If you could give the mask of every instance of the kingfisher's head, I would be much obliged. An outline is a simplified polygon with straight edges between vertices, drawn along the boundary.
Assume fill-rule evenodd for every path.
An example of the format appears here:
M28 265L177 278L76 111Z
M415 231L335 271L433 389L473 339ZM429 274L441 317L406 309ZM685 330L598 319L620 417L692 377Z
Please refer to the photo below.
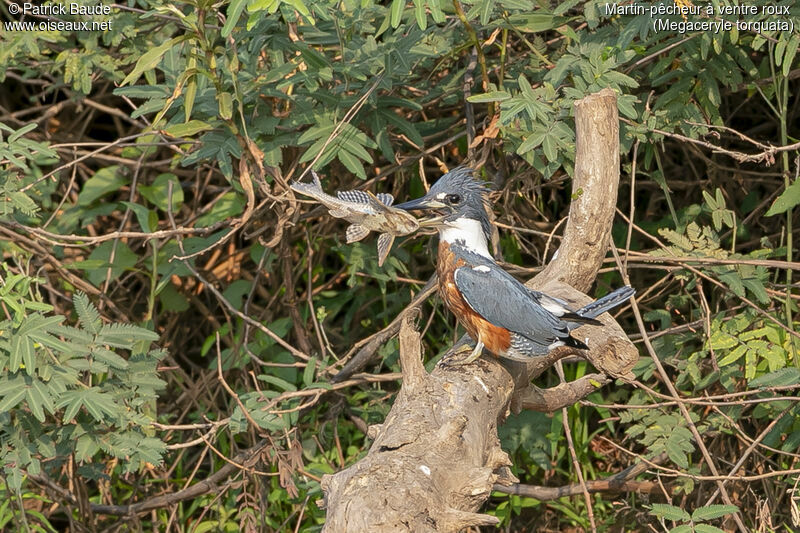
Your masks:
M488 189L485 184L473 176L473 169L465 167L457 167L443 176L433 185L425 196L395 206L402 209L427 212L435 216L420 223L424 226L433 226L438 228L442 239L451 242L462 240L483 252L491 234L491 226L486 209L486 196Z

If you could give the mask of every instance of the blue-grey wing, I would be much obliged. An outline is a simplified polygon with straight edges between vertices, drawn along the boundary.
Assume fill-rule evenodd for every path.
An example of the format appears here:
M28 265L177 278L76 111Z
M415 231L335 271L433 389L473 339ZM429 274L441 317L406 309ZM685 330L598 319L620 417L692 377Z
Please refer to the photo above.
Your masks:
M567 337L569 332L568 324L547 308L556 309L556 300L548 298L544 306L536 296L546 296L530 290L497 266L487 262L476 266L466 266L456 269L454 276L455 283L470 308L491 323L523 336L541 347L546 347L559 339Z
M520 293L524 292L533 303L543 308L550 313L557 319L569 320L578 324L572 324L571 329L585 323L597 325L601 323L593 319L597 314L582 315L573 310L568 303L562 300L528 288L524 286L490 259L474 252L458 244L450 246L452 251L465 259L468 263L480 267L477 272L487 269L491 270L491 275L504 280L506 284L514 286Z

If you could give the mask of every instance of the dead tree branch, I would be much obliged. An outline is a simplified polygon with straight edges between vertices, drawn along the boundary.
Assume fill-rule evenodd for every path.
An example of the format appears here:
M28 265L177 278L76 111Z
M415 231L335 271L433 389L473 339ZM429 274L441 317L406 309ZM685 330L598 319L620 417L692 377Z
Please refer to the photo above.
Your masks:
M608 478L600 480L591 480L586 482L586 487L590 493L605 492L625 492L656 493L669 488L658 482L638 481L633 479L646 471L651 466L646 462L642 461L634 464L622 471ZM576 496L582 494L584 488L579 484L574 484L558 487L551 487L517 484L513 484L509 486L495 485L494 490L502 493L519 495L537 499L541 501L554 500L566 496ZM667 459L667 454L662 454L652 461L659 464Z

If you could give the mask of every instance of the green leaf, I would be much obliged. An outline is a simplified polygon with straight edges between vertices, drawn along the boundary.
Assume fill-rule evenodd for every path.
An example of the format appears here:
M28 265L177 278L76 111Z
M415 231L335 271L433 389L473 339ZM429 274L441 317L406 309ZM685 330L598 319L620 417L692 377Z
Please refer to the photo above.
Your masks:
M39 211L39 207L27 194L17 191L8 193L7 197L8 199L16 210L28 216L34 216Z
M363 166L359 159L354 156L349 152L345 150L339 150L337 157L349 171L355 174L362 179L366 179L366 174L363 168Z
M547 133L535 133L526 138L519 146L516 151L517 154L521 155L537 147L541 144L545 137Z
M752 388L769 387L775 387L793 385L800 383L800 369L793 367L786 367L763 375L750 381L748 385Z
M722 227L722 213L719 211L713 211L712 214L712 220L715 230L719 232Z
M35 122L28 124L17 130L7 138L9 139L6 141L10 144L17 142L22 136L38 127L38 124Z
M127 360L110 350L97 347L92 351L92 355L99 361L108 365L109 367L117 369L125 369L130 366Z
M13 408L25 397L26 393L25 387L12 391L5 396L0 402L0 412L6 413Z
M228 192L223 195L214 205L211 210L197 219L195 227L206 227L227 218L237 216L242 213L245 205L245 201L242 196L234 192ZM218 236L213 239L217 240L222 237ZM187 247L187 252L191 252Z
M719 207L715 199L708 191L704 190L703 189L702 194L703 196L710 209L715 210L719 208Z
M158 208L166 212L168 209L168 203L170 196L170 183L172 186L172 212L176 213L184 203L184 192L178 177L174 174L168 172L158 175L151 186L139 186L139 193Z
M744 342L749 341L755 339L760 339L768 335L772 330L770 327L765 326L765 327L758 328L750 330L743 332L739 335L739 340Z
M701 523L702 524L695 524L694 529L695 533L726 533L725 531L715 526L709 524L705 524Z
M129 348L132 343L140 341L151 342L156 342L160 336L156 333L147 329L130 324L120 323L104 324L98 337L98 342L107 344L123 348Z
M32 336L34 335L29 335L24 337L20 337L22 340L19 345L22 350L21 355L26 374L30 376L34 376L36 372L36 367L37 363L36 358L36 351Z
M86 275L95 286L99 286L105 281L107 272L106 268L110 267L111 271L110 279L114 280L125 271L135 266L138 261L138 256L130 249L126 243L119 241L115 242L111 241L106 241L97 246L89 256L89 260L99 260L103 261L103 268L90 270Z
M145 71L149 71L156 67L166 52L176 44L190 37L187 35L182 35L177 37L173 38L146 52L139 58L134 68L122 82L122 86L135 82Z
M554 162L557 160L558 156L555 137L552 134L548 134L543 137L542 144L543 151L549 162Z
M739 509L736 505L730 505L715 504L702 507L697 509L693 512L691 517L693 521L704 521L722 517L726 515L737 513Z
M29 393L29 397L34 396L39 403L51 414L55 412L55 406L52 394L54 392L50 385L45 383L38 379L33 379ZM43 421L43 418L39 420Z
M111 395L100 391L94 388L82 391L82 400L85 407L92 417L99 422L105 422L106 416L111 417L116 417L118 408L117 404L111 399Z
M418 26L421 30L425 30L427 26L427 17L425 7L425 0L413 0L415 11L415 18Z
M73 305L84 330L94 335L98 334L102 326L102 321L99 312L91 302L86 294L82 292L77 292L73 297Z
M12 374L3 381L0 381L0 398L22 390L24 395L25 383L25 378L19 375Z
M165 134L177 138L190 137L200 132L207 131L213 129L213 126L200 120L189 120L188 122L167 127L164 131Z
M323 137L327 138L332 133L335 128L334 124L328 124L324 125L320 125L312 126L297 139L297 144L302 145L306 143Z
M745 354L748 349L746 345L740 345L733 350L727 355L720 360L719 359L718 365L722 367L729 365L739 359Z
M427 4L431 12L431 15L434 21L438 24L445 22L446 18L442 10L441 5L442 0L427 0Z
M341 148L349 152L355 156L369 163L373 161L372 156L368 153L361 142L367 141L362 132L358 132L358 135L344 135L339 138Z
M486 93L470 96L467 100L472 103L500 102L507 100L511 98L510 94L504 91L491 91Z
M631 95L620 95L618 98L618 108L621 113L626 117L630 119L634 120L638 118L638 114L634 106L635 98L631 98Z
M602 76L603 78L616 84L625 87L634 88L638 87L638 83L632 78L620 72L614 71L606 71Z
M745 354L745 376L748 381L753 379L756 376L757 370L758 359L756 350L750 349Z
M483 26L487 25L494 8L495 0L483 0L483 2L480 6L480 21Z
M246 7L248 0L232 0L227 9L227 19L221 31L221 37L227 38L230 34L238 20L244 8Z
M307 7L302 0L282 0L286 3L290 5L296 9L300 14L306 17L310 17L310 12Z
M721 330L717 330L712 333L710 340L711 347L716 350L728 349L738 345L738 341L735 337Z
M784 213L800 203L800 180L796 180L786 188L786 189L774 202L765 215L768 217Z
M133 211L143 232L150 233L157 227L157 218L152 217L155 213L145 207L145 206L131 202L125 201L121 203Z
M789 76L789 74L793 65L793 61L798 49L798 45L800 44L800 37L795 32L792 36L788 44L787 44L785 53L783 57L783 63L782 70L784 76Z
M26 390L27 404L36 419L43 423L45 419L41 397L33 388L27 388Z
M297 387L291 383L285 380L275 376L262 374L258 376L260 380L272 384L285 391L296 391Z
M93 437L87 434L78 438L75 450L76 454L75 459L81 462L89 462L92 458L100 449Z
M532 14L516 14L508 17L509 24L522 32L541 32L549 30L554 27L554 18L552 14L540 13L534 13Z
M313 381L313 378L315 373L318 360L317 357L312 357L307 363L303 373L303 384L308 388Z
M198 86L196 76L192 75L187 82L185 91L184 92L184 100L183 104L185 113L185 118L187 122L190 121L196 97ZM189 67L192 68L192 64L197 62L191 59Z
M655 503L651 505L650 509L652 514L660 518L676 521L689 521L691 518L687 512L680 508L672 505Z
M405 0L393 0L391 8L390 21L392 28L397 28L400 24L403 12L406 2Z
M115 165L100 169L90 178L84 184L78 196L78 205L83 206L87 206L96 200L112 192L116 192L124 185L128 183L128 179L118 173L119 167Z
M18 332L12 336L11 343L11 352L8 365L9 370L13 372L20 370L23 366L25 361L29 361L33 357L34 349L32 340L25 334Z
M683 448L681 438L673 438L676 434L674 433L665 441L665 450L671 461L682 468L688 468L689 464L688 461L688 457Z
M220 117L226 120L230 120L232 116L233 110L233 99L231 93L227 92L223 92L218 94L218 99L219 111Z
M57 405L57 407L61 408L65 407L66 408L62 416L62 422L67 425L76 416L82 405L82 400L79 391L69 391L63 394L61 399Z

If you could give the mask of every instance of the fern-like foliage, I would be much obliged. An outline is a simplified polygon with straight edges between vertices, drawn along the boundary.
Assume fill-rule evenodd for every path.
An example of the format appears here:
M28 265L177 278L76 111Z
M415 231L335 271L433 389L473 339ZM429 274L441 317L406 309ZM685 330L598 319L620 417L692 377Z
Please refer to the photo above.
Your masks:
M61 464L72 456L80 464L88 465L106 456L122 459L128 471L138 470L145 465L159 463L166 446L162 441L149 435L148 428L153 419L156 394L165 384L157 375L156 363L166 355L162 350L149 350L149 345L159 337L149 330L128 324L103 324L99 313L85 294L79 293L72 299L81 327L66 326L64 316L48 315L49 308L35 299L13 302L14 317L0 322L0 457L10 488L19 490L25 473L38 474L45 468L55 476ZM9 300L8 281L0 286L0 298L5 303ZM30 284L30 280L18 276L9 281Z
M669 254L676 257L694 257L726 260L747 259L762 259L774 252L767 247L747 255L732 252L721 247L718 231L724 224L735 229L735 222L732 212L726 209L720 194L716 199L707 194L705 198L716 229L708 226L701 226L694 222L688 223L683 232L667 228L659 228L659 234L670 243L665 247ZM749 296L763 304L771 301L764 285L768 280L768 272L765 267L746 264L724 264L708 266L701 264L697 265L729 287L733 294L739 297ZM681 279L694 280L695 275L687 271L676 275ZM663 250L651 251L651 255L663 257Z
M31 169L41 165L53 163L57 158L56 152L49 147L48 143L38 142L29 139L24 136L37 128L37 123L32 123L16 130L0 122L0 220L8 217L17 212L27 217L35 217L40 208L31 196L31 192L24 190L25 186L36 178ZM21 177L20 173L24 173L25 177Z

